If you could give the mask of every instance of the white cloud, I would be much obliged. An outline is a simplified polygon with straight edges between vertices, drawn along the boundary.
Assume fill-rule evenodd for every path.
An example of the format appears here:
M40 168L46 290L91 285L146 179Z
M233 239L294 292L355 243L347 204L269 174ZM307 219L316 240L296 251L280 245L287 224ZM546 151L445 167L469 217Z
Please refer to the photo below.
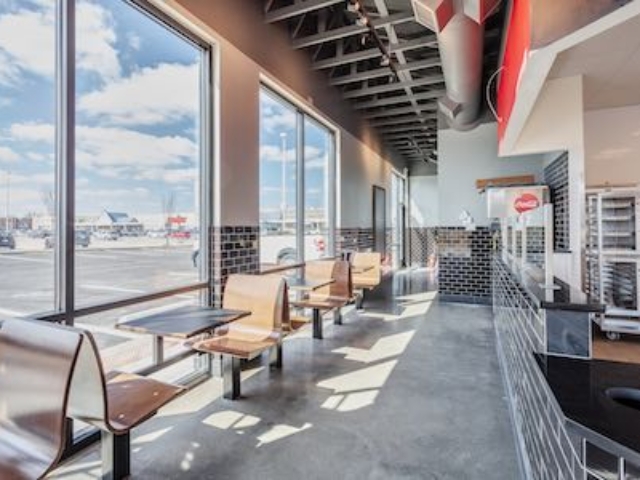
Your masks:
M259 157L261 161L274 162L282 162L282 150L280 146L272 145L261 145L259 151ZM286 158L286 162L295 162L295 149L288 149L285 153Z
M75 156L79 166L106 177L121 178L157 179L172 183L179 183L194 180L195 169L184 167L197 161L197 145L188 138L177 136L157 136L115 127L98 127L78 126L76 132L77 151ZM52 145L54 128L51 124L25 123L12 125L9 130L15 140L39 143L46 142Z
M199 65L167 64L163 63L153 67L145 68L134 73L129 77L110 82L101 90L92 92L80 98L79 109L91 116L102 118L112 124L123 125L146 125L175 122L187 118L195 118L199 105Z
M50 79L54 79L55 69L55 3L38 1L31 9L23 8L10 11L0 15L0 84L17 86L21 74L28 73ZM99 5L84 1L78 3L76 23L78 28L77 47L78 69L97 73L106 80L117 78L120 74L121 68L115 48L116 35L110 13Z
M85 1L78 3L76 16L77 34L77 50L78 68L98 73L106 80L112 80L120 77L121 69L115 45L117 39L114 27L114 22L110 13L102 7L96 4Z
M11 149L7 147L0 146L0 162L16 162L18 161L20 157L19 156L16 152Z

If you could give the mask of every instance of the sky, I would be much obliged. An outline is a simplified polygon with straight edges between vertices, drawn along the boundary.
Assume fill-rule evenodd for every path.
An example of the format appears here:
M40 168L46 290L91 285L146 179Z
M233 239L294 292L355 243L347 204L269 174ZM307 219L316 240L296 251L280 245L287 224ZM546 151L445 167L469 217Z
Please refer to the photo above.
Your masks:
M200 50L119 0L79 0L77 8L76 103L76 207L78 216L98 216L102 210L123 211L136 216L162 213L163 198L174 194L178 212L191 213L196 209L196 183L198 151L199 69ZM54 190L55 152L55 2L51 0L0 0L0 214L5 215L7 183L10 189L10 211L12 215L47 214L48 209L42 197Z
M200 50L120 0L78 0L76 24L76 208L78 217L98 217L103 209L123 212L140 217L162 213L163 200L173 194L176 199L176 213L191 214L197 209L196 197L197 165L199 145L198 130ZM45 198L55 191L55 0L0 0L0 215L6 215L7 205L12 216L45 215L50 212ZM279 218L282 207L282 184L283 132L286 152L286 201L288 215L294 215L296 170L295 165L296 116L294 108L264 90L260 96L260 201L262 218ZM310 119L304 121L305 143L305 205L308 210L326 210L328 146L331 139L329 131Z

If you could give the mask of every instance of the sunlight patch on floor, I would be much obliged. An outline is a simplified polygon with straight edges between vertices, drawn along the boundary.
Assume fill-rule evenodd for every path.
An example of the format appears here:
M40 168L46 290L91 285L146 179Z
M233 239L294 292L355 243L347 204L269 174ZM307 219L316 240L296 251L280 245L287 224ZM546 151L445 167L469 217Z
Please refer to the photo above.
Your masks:
M408 319L427 314L433 303L432 301L423 301L419 302L414 302L406 304L401 304L402 312L399 314L384 313L372 311L367 311L362 315L365 317L380 319L386 322L393 322Z
M158 439L171 430L174 427L168 427L163 429L162 429L139 436L132 440L131 445L138 445L152 442Z
M202 423L219 429L226 430L231 429L240 430L252 427L258 424L262 420L258 417L244 414L240 412L229 410L224 410L226 411L217 412L204 419Z
M383 387L397 363L396 359L373 366L368 367L324 380L318 383L318 387L334 390L334 393L344 393L379 388Z
M400 355L404 352L413 337L415 330L411 330L406 332L387 336L381 338L369 349L363 349L348 347L344 347L333 350L333 353L344 354L346 360L350 360L365 363L371 363Z
M290 425L282 424L275 425L266 432L257 437L258 443L255 448L259 448L264 445L275 442L299 433L311 428L312 424L307 422L301 427L295 427Z
M368 391L356 392L345 394L334 395L330 397L322 404L322 408L330 410L335 410L339 412L350 412L373 405L380 390L374 389Z

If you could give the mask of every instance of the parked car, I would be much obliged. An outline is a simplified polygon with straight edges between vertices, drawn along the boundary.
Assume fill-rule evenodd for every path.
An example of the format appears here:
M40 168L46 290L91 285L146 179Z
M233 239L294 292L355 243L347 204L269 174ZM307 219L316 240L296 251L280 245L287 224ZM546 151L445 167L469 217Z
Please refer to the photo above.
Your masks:
M76 247L80 246L86 248L90 245L90 236L89 232L79 230L75 232L75 245ZM45 239L45 248L49 249L54 248L55 244L55 236L50 236Z
M8 248L12 250L15 249L15 239L11 232L9 232L3 231L5 232L0 232L0 247L4 247Z
M168 234L169 238L178 239L187 239L191 238L191 232L187 231L173 231Z
M118 232L110 231L99 230L94 232L93 232L92 236L99 240L114 241L118 240L119 236Z

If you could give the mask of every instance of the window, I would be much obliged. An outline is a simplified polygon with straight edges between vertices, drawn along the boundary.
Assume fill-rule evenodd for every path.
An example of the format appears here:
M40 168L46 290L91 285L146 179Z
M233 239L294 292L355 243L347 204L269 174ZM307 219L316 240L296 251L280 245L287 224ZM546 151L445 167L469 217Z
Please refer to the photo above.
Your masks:
M76 52L76 285L76 304L80 306L105 303L126 296L139 295L197 282L200 278L197 257L200 217L198 210L199 186L199 129L201 49L125 2L109 0L86 0L77 4L77 45L93 45L100 58L90 59L81 49Z
M55 229L56 219L56 195L55 180L56 172L55 129L56 107L56 65L55 38L56 10L54 2L0 2L0 272L0 316L20 316L55 310L54 265L53 251L45 249L45 243ZM27 37L21 32L30 32Z
M263 86L260 92L260 258L262 264L279 264L319 258L331 254L333 227L335 140L333 132L304 112Z
M265 263L274 263L293 262L297 260L297 166L298 116L294 107L263 88L260 95L260 227L261 234L260 249L260 260Z

